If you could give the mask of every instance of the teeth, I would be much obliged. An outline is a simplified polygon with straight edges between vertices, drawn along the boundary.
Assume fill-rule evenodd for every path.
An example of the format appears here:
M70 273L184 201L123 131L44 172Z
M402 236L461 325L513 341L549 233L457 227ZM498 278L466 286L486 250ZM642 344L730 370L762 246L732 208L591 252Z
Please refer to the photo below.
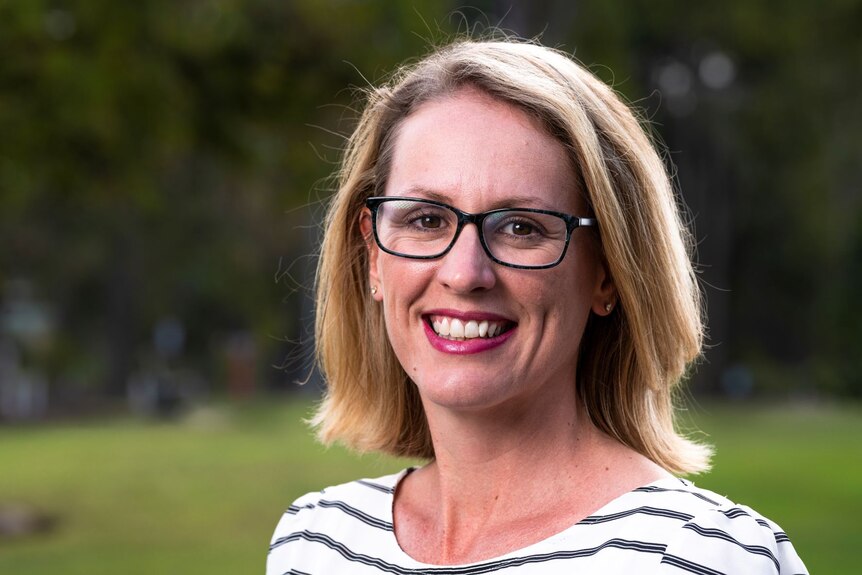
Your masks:
M456 318L450 318L443 316L436 316L431 318L433 329L438 335L457 340L494 337L502 333L503 323L484 320L481 321L471 320L465 322Z
M465 338L471 339L474 338L479 337L479 331L478 322L470 320L466 323L464 332Z
M435 328L438 334L446 336L450 335L450 323L448 318L445 317L440 320L440 325L439 330Z
M452 319L450 325L450 329L449 336L453 338L464 338L464 324L460 320L456 319Z

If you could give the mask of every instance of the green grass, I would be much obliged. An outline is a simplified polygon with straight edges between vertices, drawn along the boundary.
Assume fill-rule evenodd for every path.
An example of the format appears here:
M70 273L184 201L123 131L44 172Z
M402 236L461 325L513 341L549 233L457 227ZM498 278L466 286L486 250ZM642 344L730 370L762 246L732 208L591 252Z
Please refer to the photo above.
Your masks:
M402 468L405 462L381 457L358 458L336 448L327 450L314 443L301 420L307 413L307 403L274 403L205 410L182 422L158 424L126 419L107 422L0 429L0 505L13 501L30 504L58 518L55 530L43 535L0 541L0 573L23 575L59 572L69 575L183 573L211 574L262 573L269 537L283 509L301 493L358 477L379 475ZM862 506L862 407L760 408L729 406L702 406L694 420L718 448L715 471L695 482L753 507L783 525L813 573L855 573Z
M728 496L735 501L746 504L780 524L789 535L811 573L849 574L858 572L859 544L862 528L859 518L862 514L862 406L829 407L796 405L788 407L750 408L735 406L703 409L696 421L717 447L713 471L707 476L695 479L697 484Z

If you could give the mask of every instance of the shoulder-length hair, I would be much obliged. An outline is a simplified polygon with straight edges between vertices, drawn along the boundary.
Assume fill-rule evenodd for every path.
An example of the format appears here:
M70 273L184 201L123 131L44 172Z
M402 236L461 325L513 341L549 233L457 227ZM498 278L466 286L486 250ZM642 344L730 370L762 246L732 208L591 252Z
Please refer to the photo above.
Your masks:
M402 69L384 86L370 91L364 111L347 145L335 193L326 220L317 278L316 342L318 358L328 389L312 421L322 442L339 441L359 451L380 451L402 456L431 458L435 454L419 394L394 355L385 330L381 307L370 296L366 239L360 231L359 219L366 197L383 194L389 173L394 138L401 123L423 104L469 86L520 109L538 120L565 148L579 178L578 186L599 223L601 247L620 302L608 317L591 316L581 342L575 385L588 415L598 428L675 474L707 470L711 450L682 436L674 426L674 394L689 365L700 355L703 337L701 297L690 258L692 244L666 168L640 122L613 90L565 54L528 42L467 40L444 46L415 64Z

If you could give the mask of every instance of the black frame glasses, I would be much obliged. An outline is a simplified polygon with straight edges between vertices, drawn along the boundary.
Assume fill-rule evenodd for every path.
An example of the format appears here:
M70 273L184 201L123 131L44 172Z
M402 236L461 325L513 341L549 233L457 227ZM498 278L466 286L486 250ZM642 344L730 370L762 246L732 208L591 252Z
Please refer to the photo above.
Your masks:
M384 196L382 197L370 197L365 200L365 205L371 211L373 233L375 241L380 249L389 254L410 259L436 259L444 256L452 249L465 225L469 223L476 225L481 245L486 254L491 260L500 265L517 269L546 269L558 265L564 258L568 248L573 230L579 227L596 227L598 223L596 218L585 218L548 210L529 208L502 208L479 213L471 213L465 212L445 203L418 197ZM535 265L514 264L498 259L492 252L486 242L483 224L485 219L492 215L510 211L543 214L558 217L566 223L566 236L565 243L557 260L547 264ZM381 205L391 201L405 201L420 202L444 208L457 215L457 225L454 235L446 248L438 253L427 255L415 255L398 252L388 248L382 243L378 233L378 210Z

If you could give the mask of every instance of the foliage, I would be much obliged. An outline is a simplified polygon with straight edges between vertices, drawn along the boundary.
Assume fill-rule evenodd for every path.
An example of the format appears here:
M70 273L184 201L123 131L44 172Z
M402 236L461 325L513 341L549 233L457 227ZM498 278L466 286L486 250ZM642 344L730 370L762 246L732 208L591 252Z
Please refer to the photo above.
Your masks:
M844 0L813 3L797 0L775 3L732 0L702 4L634 1L585 2L570 33L583 60L609 66L596 69L642 105L667 144L683 195L692 211L709 308L712 347L703 370L716 388L725 367L744 364L754 375L755 390L771 392L862 394L858 348L862 337L862 306L856 296L860 282L862 154L862 116L858 103L862 90L862 37L858 34L862 5ZM730 77L724 86L709 81L707 65L717 56L730 63ZM668 72L679 81L666 82Z
M250 330L272 361L284 335L297 336L297 286L285 271L309 250L310 213L302 207L315 202L314 187L333 167L309 144L332 141L326 132L351 115L349 86L365 81L357 69L373 78L395 62L424 49L424 39L406 32L417 19L410 6L380 1L336 3L222 0L119 2L82 0L66 2L0 2L0 126L0 284L21 277L35 284L38 298L49 302L58 317L60 343L55 347L53 372L68 377L85 358L110 358L97 379L120 391L160 318L177 317L187 329L188 355L205 362L231 330Z
M862 249L862 114L859 109L862 5L849 0L766 2L743 0L685 4L637 0L511 2L483 0L461 9L456 1L220 0L113 2L106 0L0 1L0 290L23 277L56 319L54 344L25 354L24 362L47 372L57 386L95 386L119 392L130 374L152 350L152 329L161 319L176 318L186 328L186 360L214 379L224 342L235 332L251 332L260 352L258 361L268 379L280 377L270 366L291 355L307 321L316 226L345 134L353 124L355 92L452 33L496 24L574 53L638 105L666 146L693 219L709 308L712 347L696 381L701 388L717 390L731 367L751 372L755 391L862 395L861 323ZM709 59L731 66L723 84L703 76Z

